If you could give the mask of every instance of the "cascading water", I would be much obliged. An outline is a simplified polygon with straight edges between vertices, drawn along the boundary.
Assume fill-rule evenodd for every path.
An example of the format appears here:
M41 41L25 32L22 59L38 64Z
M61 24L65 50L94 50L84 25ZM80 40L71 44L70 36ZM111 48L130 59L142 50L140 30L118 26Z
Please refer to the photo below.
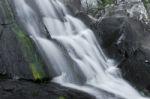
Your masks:
M13 0L15 5L17 14L21 22L27 30L30 36L38 47L44 58L50 66L48 67L49 71L54 70L54 77L53 81L67 87L75 88L93 95L98 99L144 99L132 86L130 86L127 82L121 78L119 71L112 60L108 59L103 52L96 39L93 32L89 29L78 19L70 15L69 14L63 4L57 0ZM42 23L43 23L49 33L49 34L44 34L41 29L40 24ZM38 10L33 9L32 6L36 6ZM27 3L31 1L33 3ZM49 35L52 37L47 37ZM41 23L39 21L43 21Z

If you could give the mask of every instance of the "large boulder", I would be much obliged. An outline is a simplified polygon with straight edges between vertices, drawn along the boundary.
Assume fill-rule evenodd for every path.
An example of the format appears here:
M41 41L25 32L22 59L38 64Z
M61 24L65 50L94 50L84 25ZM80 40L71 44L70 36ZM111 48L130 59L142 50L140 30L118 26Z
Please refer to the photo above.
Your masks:
M43 79L48 78L45 67L45 65L36 49L35 45L30 38L17 24L16 19L13 14L13 12L10 7L9 3L7 0L3 1L1 0L0 3L0 14L1 12L0 19L0 60L0 75L5 75L8 77L6 78L25 79L32 80Z
M130 81L136 85L140 88L149 88L150 84L150 47L149 43L150 37L149 25L144 23L140 21L135 18L130 18L125 16L123 17L119 17L111 16L103 19L99 22L95 23L92 25L92 28L95 32L96 37L97 35L97 39L100 39L99 42L107 55L111 58L113 58L117 60L120 64L119 66L121 69L125 78Z

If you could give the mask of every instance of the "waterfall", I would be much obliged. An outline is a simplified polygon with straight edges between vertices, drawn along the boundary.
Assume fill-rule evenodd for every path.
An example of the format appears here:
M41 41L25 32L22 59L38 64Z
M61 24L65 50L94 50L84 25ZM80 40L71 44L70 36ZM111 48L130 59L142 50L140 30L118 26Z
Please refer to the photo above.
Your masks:
M103 52L96 39L93 32L88 28L78 19L70 15L64 5L60 1L56 0L13 0L16 9L17 15L20 21L28 32L28 34L33 40L39 49L47 63L47 67L49 70L51 75L53 70L54 77L52 81L60 84L64 86L80 90L88 93L95 96L98 99L145 99L145 97L141 96L131 85L122 78L119 70L116 65L114 60L107 58ZM41 23L47 30L48 34L43 33L41 27ZM33 6L37 8L39 10L34 10ZM47 35L51 35L48 38Z

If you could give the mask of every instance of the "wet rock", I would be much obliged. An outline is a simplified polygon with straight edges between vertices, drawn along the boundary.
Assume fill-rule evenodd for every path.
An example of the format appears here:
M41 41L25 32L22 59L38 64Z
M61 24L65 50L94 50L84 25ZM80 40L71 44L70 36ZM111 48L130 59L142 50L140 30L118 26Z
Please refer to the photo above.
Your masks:
M13 18L13 13L12 13L10 8L9 5L8 0L2 1L4 0L1 0L0 3L0 14L1 12L0 19L0 24L5 25L6 24L10 24L14 21Z
M108 55L112 58L120 57L120 54L118 53L119 51L117 50L117 46L116 46L117 44L121 39L121 36L123 40L123 34L124 36L123 29L122 31L126 18L127 17L118 17L120 18L112 17L106 17L108 18L104 18L102 21L98 21L91 25L91 27L95 34L99 42L103 49L105 49L107 55ZM120 40L119 39L120 37Z
M142 22L136 19L132 18L125 17L121 17L109 16L111 17L107 17L98 22L93 24L92 28L95 32L95 35L97 35L97 39L101 39L99 43L100 43L105 52L109 57L117 60L120 64L119 66L121 69L124 77L131 82L137 86L138 88L143 89L150 85L150 63L149 65L150 57L150 46L148 42L149 42L150 38L149 29L149 25Z
M72 14L80 12L82 9L81 0L62 0L68 8Z
M123 75L126 79L130 81L134 84L136 84L137 87L142 89L143 88L147 88L150 84L150 64L146 62L145 61L145 60L149 60L150 58L150 50L141 48L137 49L139 50L136 50L132 56L129 56L129 58L125 60L120 64L120 68L122 69Z
M93 16L89 16L85 13L81 11L82 12L75 13L75 15L73 15L83 21L85 25L87 25L88 27L92 26L90 25L95 22L94 18L91 17Z
M14 15L13 17L13 12L10 5L10 1L9 3L8 0L0 1L0 13L1 11L0 20L0 69L0 75L2 75L0 78L1 79L7 78L18 79L22 79L35 80L49 78L47 75L44 62L43 61L36 49L35 44L33 43L31 38L26 34L25 29L21 29L23 28L19 26L15 17Z
M6 91L10 92L14 90L15 87L11 85L9 85L5 86L7 85L3 86L3 90Z
M27 73L27 67L28 69L29 70L27 63L24 58L20 48L19 42L18 42L14 33L14 32L11 31L10 28L6 28L6 30L5 28L1 37L0 44L0 49L1 55L0 62L1 60L0 69L1 67L0 72L2 74L6 74L12 77L14 76L18 76L18 74L21 78L25 73L26 71ZM20 73L18 72L19 70L20 72ZM23 68L24 67L26 68Z
M37 84L32 82L26 81L10 80L6 79L8 80L0 80L0 86L4 86L5 89L1 89L0 87L0 95L1 99L21 99L19 98L24 99L63 99L61 98L66 99L95 99L95 98L85 93L81 92L80 91L67 88L66 88L54 83L45 83Z

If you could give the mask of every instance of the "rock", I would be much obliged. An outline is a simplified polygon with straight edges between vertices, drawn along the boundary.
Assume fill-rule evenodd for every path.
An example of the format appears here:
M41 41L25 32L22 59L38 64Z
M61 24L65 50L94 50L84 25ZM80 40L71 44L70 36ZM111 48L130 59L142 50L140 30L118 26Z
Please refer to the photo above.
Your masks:
M149 42L150 38L149 29L149 25L142 22L136 19L127 17L126 16L122 17L109 16L111 17L107 17L98 22L97 22L92 25L92 29L95 31L95 35L97 35L97 39L101 39L99 43L100 43L106 54L111 58L115 59L120 63L119 67L120 67L123 73L123 76L128 80L134 84L140 89L149 88L148 86L150 86L150 62L149 64L150 58L150 46Z
M96 15L97 18L99 18L98 16L102 17L113 16L117 17L124 16L124 17L127 16L125 17L135 18L139 20L146 21L150 20L148 18L148 10L146 10L146 8L141 0L115 0L119 3L115 3L112 5L107 6L102 10L98 11L98 13Z
M2 1L4 0L1 0L0 3L0 14L1 12L0 19L0 24L6 25L4 24L10 24L14 21L12 17L13 17L13 13L12 13L10 8L9 5L8 0Z
M123 75L125 78L135 84L136 84L137 87L142 88L148 88L148 87L150 84L150 64L144 61L146 60L150 60L150 51L149 49L139 48L140 49L136 50L132 56L129 56L129 58L125 60L120 64L120 68L122 69Z
M25 71L26 73L29 69L27 62L25 60L21 51L19 43L16 38L14 32L11 31L10 28L5 28L1 37L0 46L1 57L0 60L1 61L0 68L1 68L0 73L4 74L8 74L7 75L12 77L14 76L18 76L22 77L24 74L24 76L26 79L25 75ZM31 77L28 76L30 80Z
M7 78L18 79L22 79L35 80L49 78L46 71L44 62L43 61L36 49L35 44L33 43L31 38L27 36L27 34L19 26L15 18L15 16L13 16L13 12L11 9L9 2L6 0L2 1L0 1L0 7L1 5L0 11L1 15L0 16L0 69L0 75L2 75L0 78L1 79Z
M116 47L117 42L121 36L122 34L123 36L123 26L125 22L126 18L124 17L118 17L120 18L112 17L107 17L102 20L103 21L98 21L91 25L91 27L95 34L99 42L103 49L105 49L107 55L108 55L112 58L116 58L116 56L118 57L121 55L117 52L119 52L117 49L117 45Z
M83 92L78 91L80 90L75 90L68 88L66 88L54 83L44 83L38 84L28 81L22 80L24 81L12 80L7 79L5 80L0 80L0 86L1 86L6 89L4 89L0 88L0 95L1 99L21 99L19 98L24 99L95 99L95 98Z
M9 76L7 77L18 79L18 78L25 79L40 79L36 77L33 71L33 66L36 70L36 65L39 66L45 65L42 63L39 57L39 55L35 49L35 47L33 43L32 42L29 37L25 36L23 32L19 32L15 26L16 25L8 24L9 25L5 26L2 32L0 42L0 69L0 74L5 75ZM42 72L44 67L39 67L37 68L41 68ZM35 61L38 59L40 61ZM44 77L45 73L44 72L44 75L42 74ZM41 77L43 78L42 75Z
M92 19L92 16L89 16L85 13L81 11L82 12L75 13L75 15L74 16L78 18L84 22L84 24L88 26L88 27L92 26L90 25L96 21L93 17Z
M6 91L10 92L14 90L15 88L15 86L8 84L10 85L5 86L7 85L3 86L3 90Z
M80 12L82 9L81 0L63 0L63 1L68 8L69 10L72 14Z

